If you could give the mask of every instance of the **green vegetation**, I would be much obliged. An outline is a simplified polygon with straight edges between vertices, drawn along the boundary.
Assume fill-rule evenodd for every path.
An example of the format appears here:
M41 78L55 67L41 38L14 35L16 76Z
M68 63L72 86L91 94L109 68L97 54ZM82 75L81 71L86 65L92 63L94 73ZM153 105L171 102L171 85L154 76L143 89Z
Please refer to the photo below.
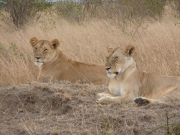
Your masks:
M50 3L46 3L45 0L2 0L1 5L5 11L9 13L10 17L11 17L14 24L18 27L24 25L28 20L33 18L37 12L46 10L47 9L52 5Z
M95 18L102 19L113 19L111 20L123 23L122 22L126 23L130 21L130 22L137 21L149 17L155 18L157 17L161 17L164 10L164 8L166 4L166 0L135 0L137 1L131 0L127 1L127 0L108 1L94 0L88 0L81 3L79 3L71 1L59 2L57 5L57 10L60 15L68 20L72 21L74 20L78 22L84 20Z
M78 22L79 22L85 19L85 9L81 3L79 3L71 1L67 1L63 2L60 2L58 3L56 9L57 7L57 13L63 17L64 18L70 21L74 21L74 20Z
M94 19L107 19L122 25L133 23L137 23L139 24L143 20L151 18L156 19L160 18L162 16L164 9L166 5L170 5L172 8L176 10L179 15L180 13L180 1L178 0L122 0L118 0L114 1L110 0L105 1L99 0L84 0L80 2L78 2L71 0L63 1L59 1L55 4L48 2L44 0L1 0L0 5L0 7L7 11L12 19L13 23L18 27L19 27L25 24L31 19L35 17L36 13L43 11L41 12L47 11L56 12L58 16L64 18L67 20L71 22L80 22L85 20Z
M180 122L170 124L170 119L176 116L174 115L171 117L170 118L168 112L165 113L166 119L166 124L162 125L159 126L148 133L149 134L153 134L156 130L160 129L164 129L165 131L165 135L180 135Z
M180 135L180 123L176 123L171 125L172 130L172 134L176 135Z

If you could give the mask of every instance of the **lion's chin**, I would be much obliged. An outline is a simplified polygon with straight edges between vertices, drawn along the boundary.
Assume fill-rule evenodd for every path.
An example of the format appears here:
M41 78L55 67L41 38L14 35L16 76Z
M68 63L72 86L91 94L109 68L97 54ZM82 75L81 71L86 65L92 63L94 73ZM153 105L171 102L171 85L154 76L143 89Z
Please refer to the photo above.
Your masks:
M35 65L39 67L40 67L44 64L41 62L34 62Z
M117 74L108 73L107 76L110 78L114 78Z

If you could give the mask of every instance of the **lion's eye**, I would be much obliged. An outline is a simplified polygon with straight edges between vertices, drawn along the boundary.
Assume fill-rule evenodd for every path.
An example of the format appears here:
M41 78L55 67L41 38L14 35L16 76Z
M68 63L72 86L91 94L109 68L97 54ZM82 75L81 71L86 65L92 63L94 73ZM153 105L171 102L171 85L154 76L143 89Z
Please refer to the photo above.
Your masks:
M49 49L44 49L44 52L48 50Z
M37 51L37 48L34 48L35 51Z
M117 60L118 58L119 57L114 57L114 60Z

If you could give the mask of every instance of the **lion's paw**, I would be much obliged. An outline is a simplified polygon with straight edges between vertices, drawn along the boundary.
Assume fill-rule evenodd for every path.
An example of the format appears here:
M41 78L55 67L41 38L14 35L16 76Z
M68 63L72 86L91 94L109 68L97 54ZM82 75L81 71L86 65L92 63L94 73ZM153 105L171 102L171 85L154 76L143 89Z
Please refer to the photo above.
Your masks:
M136 97L134 100L134 102L139 106L146 105L150 102L146 99L141 97Z
M98 99L104 97L111 97L107 94L101 93L97 93L96 95L95 93L95 98Z
M102 98L98 98L96 101L96 103L106 103L107 97L100 97Z

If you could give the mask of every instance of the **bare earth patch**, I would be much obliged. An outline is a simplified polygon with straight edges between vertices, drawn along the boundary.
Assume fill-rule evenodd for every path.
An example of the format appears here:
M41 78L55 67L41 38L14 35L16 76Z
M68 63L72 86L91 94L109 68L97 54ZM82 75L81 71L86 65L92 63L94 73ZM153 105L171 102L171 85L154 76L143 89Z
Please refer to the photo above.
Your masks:
M8 86L0 89L0 135L61 135L67 135L71 134L76 135L104 135L106 134L115 135L119 134L124 135L144 135L148 134L157 135L164 135L167 131L167 119L168 121L168 126L170 131L175 134L180 132L177 125L180 125L180 101L171 104L171 106L154 105L150 105L139 107L134 104L136 103L129 103L117 105L107 104L109 105L100 105L95 102L94 93L101 92L107 89L107 85L98 86L78 83L60 82L55 81L50 83L40 83L34 82L30 84L24 84L16 86Z

